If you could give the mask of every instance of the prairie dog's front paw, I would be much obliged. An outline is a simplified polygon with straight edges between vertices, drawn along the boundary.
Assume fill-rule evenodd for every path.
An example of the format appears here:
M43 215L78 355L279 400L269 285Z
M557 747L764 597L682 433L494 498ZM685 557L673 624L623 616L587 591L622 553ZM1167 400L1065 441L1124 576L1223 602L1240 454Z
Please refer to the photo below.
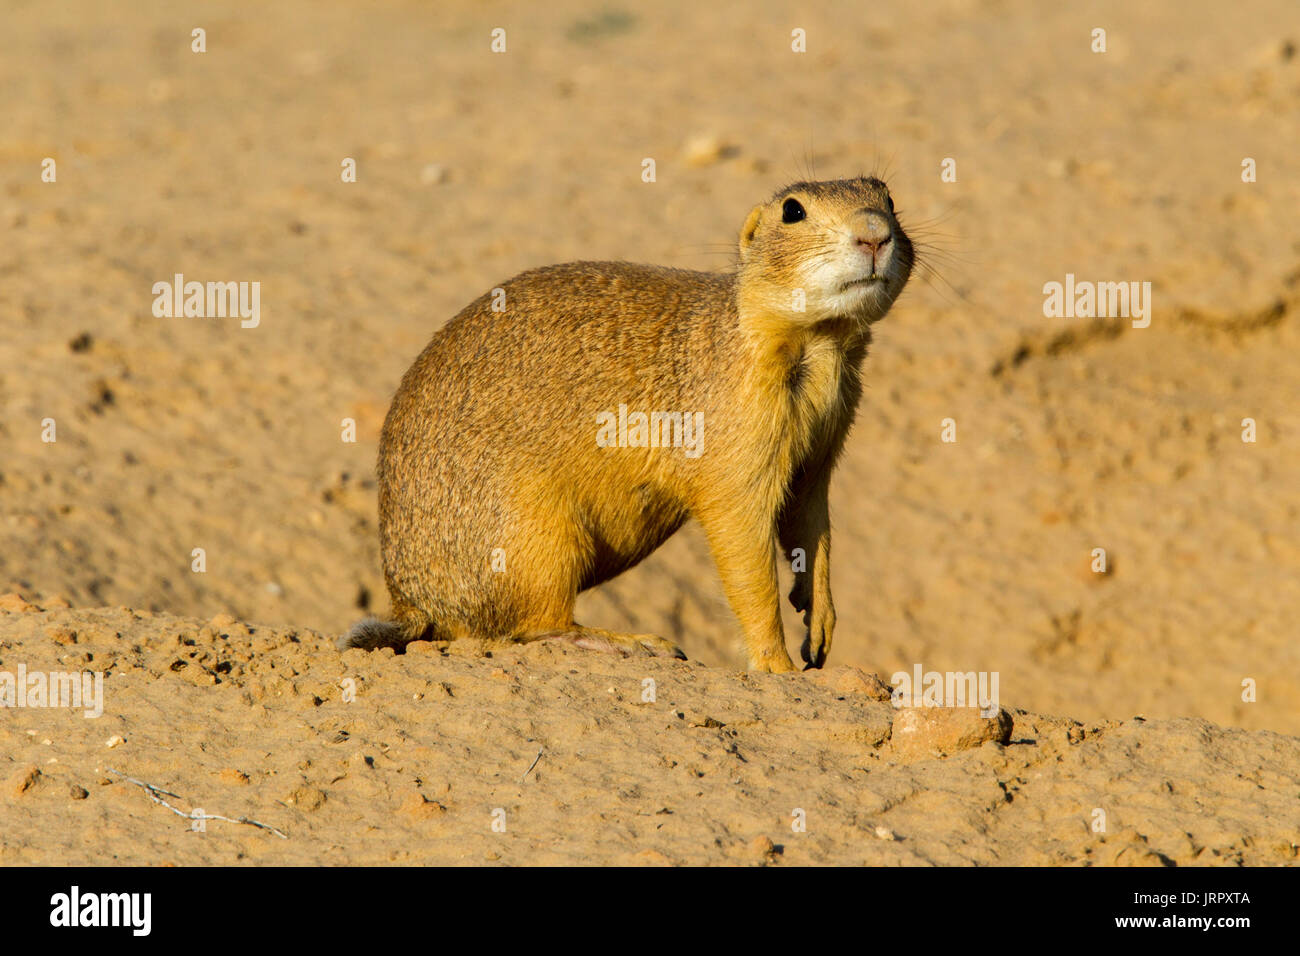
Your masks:
M804 617L808 624L808 631L801 649L801 656L808 668L822 668L832 645L833 633L836 619L834 609L828 600L822 600Z

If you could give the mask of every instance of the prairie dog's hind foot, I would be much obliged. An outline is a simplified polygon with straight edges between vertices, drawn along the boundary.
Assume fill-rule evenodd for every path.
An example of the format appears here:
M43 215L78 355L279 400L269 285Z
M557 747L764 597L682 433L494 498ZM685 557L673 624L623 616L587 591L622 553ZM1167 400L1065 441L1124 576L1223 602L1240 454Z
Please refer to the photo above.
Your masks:
M566 643L583 649L618 654L624 657L642 657L651 656L687 660L686 655L676 644L658 636L645 634L628 634L575 625L565 628L532 632L520 636L517 640L524 643L550 641Z

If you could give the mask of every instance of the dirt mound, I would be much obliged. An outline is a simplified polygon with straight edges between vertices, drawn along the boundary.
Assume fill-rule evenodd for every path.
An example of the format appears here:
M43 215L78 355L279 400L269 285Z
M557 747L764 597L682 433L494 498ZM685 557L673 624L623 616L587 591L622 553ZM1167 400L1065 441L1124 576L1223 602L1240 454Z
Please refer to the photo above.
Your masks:
M1197 719L1083 723L1008 708L994 721L970 711L895 710L880 679L846 666L815 675L746 675L688 662L624 658L551 646L413 645L406 655L334 651L330 638L317 632L249 625L224 615L208 621L122 609L47 609L11 596L0 613L0 673L103 672L102 717L67 707L6 710L1 727L0 862L43 864L721 863L952 864L1272 864L1296 861L1300 740L1274 733L1225 729Z

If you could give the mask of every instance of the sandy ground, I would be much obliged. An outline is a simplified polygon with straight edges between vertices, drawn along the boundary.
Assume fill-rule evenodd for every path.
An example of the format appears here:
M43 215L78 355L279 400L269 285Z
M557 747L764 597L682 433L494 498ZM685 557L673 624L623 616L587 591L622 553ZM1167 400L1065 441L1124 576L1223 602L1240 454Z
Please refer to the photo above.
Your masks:
M0 712L0 852L6 862L462 861L1288 862L1300 837L1294 778L1300 723L1300 360L1300 20L1291 1L1065 5L1001 2L787 5L419 4L339 4L9 4L0 50L6 117L0 147L0 595L0 669L110 666L105 716L91 721L64 711ZM739 640L701 536L691 525L641 566L580 600L583 623L666 636L686 648L691 665L614 660L538 648L485 658L469 647L386 658L336 654L323 637L386 605L378 559L373 462L379 426L397 380L432 332L479 293L526 267L582 257L725 269L749 206L787 180L883 171L928 264L877 331L858 423L832 487L837 631L831 662L885 675L912 669L997 671L1012 739L912 763L892 754L889 705L797 678L741 678ZM1152 283L1151 326L1043 316L1043 284L1065 278ZM154 317L152 284L180 272L193 279L261 282L262 321ZM214 813L263 819L291 836L213 821L203 839L107 767L167 789ZM637 704L645 676L661 682L659 705ZM1109 834L1089 830L1092 809L1110 806ZM796 840L789 823L796 805L814 821ZM507 53L488 52L495 26L507 28ZM807 30L808 53L790 52L792 28ZM1107 29L1107 53L1090 52L1092 28ZM1106 548L1109 574L1091 571L1092 549ZM487 827L492 808L506 809L506 835ZM207 29L207 53L189 51L194 27ZM357 160L357 183L339 181L344 157ZM641 182L642 158L657 159L657 182ZM57 182L40 181L43 158L57 160ZM357 442L340 441L342 419L357 421ZM1258 181L1242 183L1242 158L1256 160ZM957 182L940 181L944 158L956 159ZM944 418L956 421L957 442L939 441ZM1257 422L1258 441L1241 441L1243 418Z
M741 864L1272 865L1297 861L1299 739L1271 732L1220 728L1199 719L1080 722L1010 710L1002 739L978 744L940 726L904 733L908 712L877 699L871 679L855 668L832 668L820 675L743 675L695 662L627 659L546 645L504 650L419 642L405 655L332 652L328 637L304 630L250 627L227 616L207 621L119 609L31 610L2 618L2 660L20 656L31 670L108 669L103 717L50 709L13 711L0 732L3 767L1 863L156 864L485 864L490 863ZM169 792L154 795L181 812L254 820L268 828L214 819L199 825L153 801L141 783Z

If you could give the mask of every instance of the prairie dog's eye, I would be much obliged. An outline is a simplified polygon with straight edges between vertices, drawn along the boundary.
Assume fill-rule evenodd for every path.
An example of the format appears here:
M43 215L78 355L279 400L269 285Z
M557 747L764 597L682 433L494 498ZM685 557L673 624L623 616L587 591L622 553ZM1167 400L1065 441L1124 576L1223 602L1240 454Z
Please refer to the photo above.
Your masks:
M887 195L887 200L890 212L892 213L895 211L894 202L891 196Z
M806 217L806 212L802 204L793 198L787 198L783 204L783 222L788 224L803 221Z

